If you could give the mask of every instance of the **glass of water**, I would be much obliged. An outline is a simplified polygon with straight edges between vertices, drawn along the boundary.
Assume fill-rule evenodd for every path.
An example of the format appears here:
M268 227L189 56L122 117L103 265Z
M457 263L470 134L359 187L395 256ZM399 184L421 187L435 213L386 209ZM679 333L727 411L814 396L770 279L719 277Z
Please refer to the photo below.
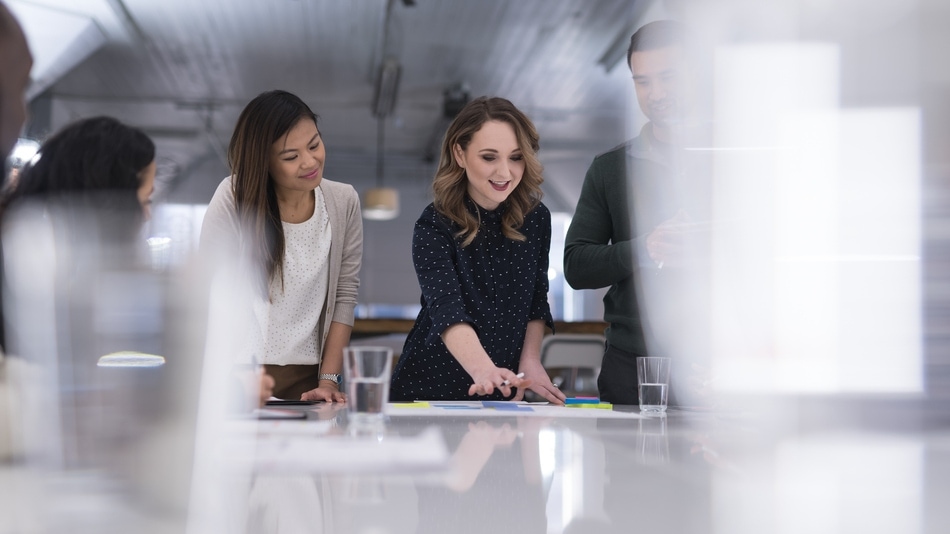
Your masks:
M386 405L388 401L392 359L392 349L386 347L352 346L344 349L344 374L347 397L347 405L349 421L359 424L371 424L380 422L384 419Z
M667 408L671 362L670 358L658 357L637 357L637 373L640 413L664 413Z

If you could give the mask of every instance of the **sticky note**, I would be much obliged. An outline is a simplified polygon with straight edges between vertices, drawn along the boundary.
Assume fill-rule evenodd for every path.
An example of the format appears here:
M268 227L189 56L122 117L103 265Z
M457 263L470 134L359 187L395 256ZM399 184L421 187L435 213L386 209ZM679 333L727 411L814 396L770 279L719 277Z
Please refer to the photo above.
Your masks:
M612 410L612 403L598 403L594 404L590 403L575 403L573 404L566 404L566 407L573 408L580 408L603 409Z
M570 397L565 399L565 405L590 404L599 404L600 402L599 398L595 397Z
M512 411L533 411L532 408L514 403L505 401L483 401L483 406L486 408L492 408L497 410Z

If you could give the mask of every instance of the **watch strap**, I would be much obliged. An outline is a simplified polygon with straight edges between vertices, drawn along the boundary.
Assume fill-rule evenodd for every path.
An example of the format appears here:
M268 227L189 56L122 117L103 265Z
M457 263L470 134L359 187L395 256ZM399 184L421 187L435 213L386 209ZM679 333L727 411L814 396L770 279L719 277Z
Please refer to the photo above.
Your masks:
M335 373L321 373L319 376L319 380L327 380L335 382L338 386L342 383L342 378L341 374Z

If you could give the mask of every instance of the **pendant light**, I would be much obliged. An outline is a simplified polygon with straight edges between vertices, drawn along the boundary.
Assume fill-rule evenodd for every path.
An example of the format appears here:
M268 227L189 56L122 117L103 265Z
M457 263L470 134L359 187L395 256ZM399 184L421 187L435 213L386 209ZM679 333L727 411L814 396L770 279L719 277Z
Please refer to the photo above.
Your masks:
M398 62L393 58L388 58L381 66L377 81L373 108L373 112L377 119L377 149L376 172L376 187L366 190L363 196L362 214L365 219L372 220L390 220L396 218L399 212L399 195L396 189L384 186L385 121L394 109L401 68Z

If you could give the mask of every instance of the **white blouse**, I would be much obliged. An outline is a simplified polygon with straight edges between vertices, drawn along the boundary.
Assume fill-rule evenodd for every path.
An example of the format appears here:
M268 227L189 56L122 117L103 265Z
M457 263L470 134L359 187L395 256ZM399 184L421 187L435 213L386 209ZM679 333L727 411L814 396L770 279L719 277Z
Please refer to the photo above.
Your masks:
M297 224L282 222L285 239L285 248L283 266L283 286L277 277L271 280L269 289L271 301L267 315L264 363L280 365L297 364L317 365L321 358L321 344L320 319L326 302L329 282L329 257L331 242L331 228L323 191L318 187L315 191L315 207L313 215L305 222Z

